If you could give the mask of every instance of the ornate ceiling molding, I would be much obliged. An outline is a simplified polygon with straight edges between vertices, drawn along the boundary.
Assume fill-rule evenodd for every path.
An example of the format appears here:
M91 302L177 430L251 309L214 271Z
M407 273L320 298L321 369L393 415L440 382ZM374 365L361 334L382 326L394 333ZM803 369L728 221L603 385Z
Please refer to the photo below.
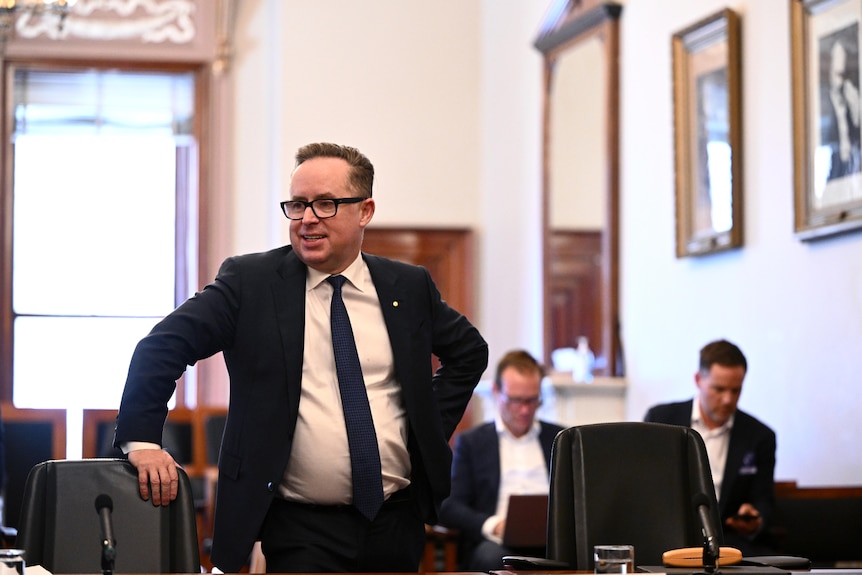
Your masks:
M196 6L195 0L77 0L62 24L58 27L58 19L55 15L23 13L16 22L15 34L22 38L35 38L40 36L56 40L74 37L91 40L119 40L138 39L147 43L165 43L186 44L194 39L196 32L194 14Z

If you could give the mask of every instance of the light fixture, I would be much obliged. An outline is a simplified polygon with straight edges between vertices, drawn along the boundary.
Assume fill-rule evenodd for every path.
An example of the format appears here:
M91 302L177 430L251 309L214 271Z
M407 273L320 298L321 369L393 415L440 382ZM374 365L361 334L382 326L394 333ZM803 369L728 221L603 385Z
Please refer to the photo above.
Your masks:
M14 35L15 23L19 13L27 13L38 16L51 15L56 16L58 29L62 30L66 15L71 7L75 4L76 0L0 0L0 58L4 55L8 40Z

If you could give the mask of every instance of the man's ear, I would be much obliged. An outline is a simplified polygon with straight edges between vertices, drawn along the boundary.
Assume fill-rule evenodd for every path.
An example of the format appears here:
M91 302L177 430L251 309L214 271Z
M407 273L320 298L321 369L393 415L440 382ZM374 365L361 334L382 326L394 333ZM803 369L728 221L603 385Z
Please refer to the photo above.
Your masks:
M360 223L363 227L367 225L372 219L376 209L375 203L373 198L369 198L361 203L361 212Z

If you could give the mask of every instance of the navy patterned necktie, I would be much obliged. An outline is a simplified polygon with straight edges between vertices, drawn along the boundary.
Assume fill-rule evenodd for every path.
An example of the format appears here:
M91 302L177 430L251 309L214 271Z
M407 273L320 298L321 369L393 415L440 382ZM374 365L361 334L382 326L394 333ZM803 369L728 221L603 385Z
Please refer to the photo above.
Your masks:
M326 278L334 288L331 304L331 328L337 375L346 425L352 471L353 493L353 505L371 521L375 518L383 502L381 466L377 440L361 367L349 318L342 297L342 287L346 277L339 275Z

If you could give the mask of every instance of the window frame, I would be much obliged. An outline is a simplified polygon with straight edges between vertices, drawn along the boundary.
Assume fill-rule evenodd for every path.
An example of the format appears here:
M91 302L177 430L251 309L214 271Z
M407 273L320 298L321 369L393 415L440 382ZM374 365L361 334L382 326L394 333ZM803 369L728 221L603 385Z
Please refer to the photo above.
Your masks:
M211 152L211 131L206 128L211 111L211 71L208 64L181 62L151 62L9 57L3 61L0 82L0 101L2 105L0 117L0 130L4 143L0 156L0 401L11 402L13 397L13 359L14 355L12 293L13 186L14 182L12 137L14 106L14 70L19 67L40 68L47 70L85 70L89 69L163 72L167 73L190 72L194 74L194 114L192 134L197 143L198 157L191 167L195 174L177 174L178 181L197 181L197 203L193 206L188 200L189 189L178 186L176 198L175 289L175 304L179 305L191 292L190 278L207 278L204 243L208 229L207 222L207 159ZM184 407L188 405L185 379L181 378L177 383L177 407ZM191 273L186 272L190 262L189 251L196 253L196 269Z

